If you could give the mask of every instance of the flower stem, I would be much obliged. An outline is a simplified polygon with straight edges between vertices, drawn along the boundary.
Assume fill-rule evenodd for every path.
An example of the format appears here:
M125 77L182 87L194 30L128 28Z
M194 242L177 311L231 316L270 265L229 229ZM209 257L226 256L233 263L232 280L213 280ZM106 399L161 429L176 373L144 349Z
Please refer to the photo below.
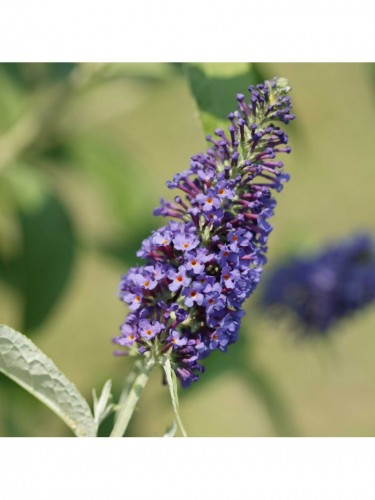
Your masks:
M136 372L136 376L129 389L125 383L126 392L124 390L120 401L123 402L118 411L113 429L111 433L110 437L122 437L126 431L127 427L132 416L141 394L148 380L150 374L156 362L151 358L145 358L143 362L135 367ZM126 399L125 398L124 393L128 393Z
M187 434L181 420L179 412L179 405L178 396L177 381L175 373L172 368L171 363L169 358L167 358L161 363L165 371L167 381L170 392L171 399L176 421L180 428L183 437L187 437Z
M116 423L119 417L119 411L126 401L129 395L131 389L138 375L142 369L143 364L141 360L137 360L134 364L132 368L126 377L124 381L122 389L118 403L116 406L116 410L114 418L114 423Z

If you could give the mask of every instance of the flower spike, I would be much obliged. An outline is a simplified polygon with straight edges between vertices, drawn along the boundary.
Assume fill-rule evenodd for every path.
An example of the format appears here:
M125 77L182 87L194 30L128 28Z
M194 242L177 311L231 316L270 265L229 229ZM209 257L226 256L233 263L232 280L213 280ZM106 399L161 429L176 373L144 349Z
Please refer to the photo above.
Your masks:
M227 347L237 340L245 299L253 293L259 282L263 266L266 261L267 241L272 228L268 221L272 214L276 203L271 193L280 191L290 176L282 172L283 163L276 159L279 153L289 153L288 136L276 123L288 124L295 116L291 114L290 87L284 78L275 78L254 87L250 85L248 101L242 93L237 95L238 109L229 115L229 135L220 129L215 130L214 136L208 136L209 149L192 157L189 169L176 175L166 186L179 191L173 202L163 200L153 214L173 218L167 225L154 232L142 244L137 256L146 261L145 265L132 268L122 278L118 294L131 311L113 342L127 349L137 347L141 354L150 351L155 355L168 355L174 370L184 387L195 381L203 370L200 360L216 350L226 351Z
M289 261L276 267L271 273L266 283L261 304L267 312L274 312L277 317L293 318L297 332L306 337L327 335L339 320L349 317L375 300L375 243L368 234L358 234L345 239L323 249L315 255L293 258Z

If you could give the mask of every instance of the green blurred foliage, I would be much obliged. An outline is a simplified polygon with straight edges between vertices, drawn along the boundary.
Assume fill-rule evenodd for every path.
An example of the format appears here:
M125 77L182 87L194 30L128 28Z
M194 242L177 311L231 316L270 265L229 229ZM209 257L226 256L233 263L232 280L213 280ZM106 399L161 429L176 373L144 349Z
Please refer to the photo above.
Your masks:
M373 67L369 65L237 64L0 64L0 320L31 336L90 400L91 387L101 388L105 379L113 378L115 396L119 392L131 360L113 358L110 339L116 334L126 312L115 296L120 275L136 262L135 252L153 228L166 222L151 215L161 196L170 196L164 181L188 167L190 156L205 149L200 119L206 134L223 125L226 117L236 106L235 95L276 74L287 77L293 87L293 102L298 118L289 129L293 154L284 159L293 178L279 197L268 259L274 262L294 249L318 248L320 242L341 237L357 227L375 231L374 212L370 202L374 195L372 136L374 114ZM373 367L375 313L371 311L342 327L333 340L330 352L323 343L297 345L280 324L276 325L255 314L256 295L250 300L239 342L224 354L216 353L205 361L207 369L200 382L181 394L181 414L190 435L372 435L375 430L375 371ZM70 435L57 418L12 383L0 377L0 435ZM172 410L160 372L154 372L129 429L130 435L161 435L172 421ZM111 418L102 423L101 435L109 435Z
M12 212L20 235L19 244L14 246L10 255L0 254L0 275L5 282L16 289L22 303L19 327L23 332L30 333L40 327L49 316L55 304L63 293L73 269L75 254L79 245L90 244L75 232L69 209L58 189L58 170L71 167L81 170L89 182L93 183L111 208L110 216L118 221L119 232L113 241L95 242L99 248L112 254L126 262L132 262L138 244L137 239L140 224L150 229L149 217L142 209L142 199L134 195L134 187L137 182L136 167L116 145L102 140L93 133L84 133L64 124L64 116L75 101L84 98L97 86L105 86L116 80L130 81L140 82L146 86L158 84L175 70L168 65L81 65L68 64L4 64L0 66L0 83L2 87L0 102L0 125L3 129L3 135L0 140L3 150L0 154L0 190L6 199L8 212Z
M247 94L248 85L256 85L264 80L264 76L259 70L257 65L250 63L195 63L184 66L190 83L191 90L196 100L205 133L211 135L216 128L227 128L227 117L230 111L234 111L234 102L235 96L239 93Z
M74 167L82 170L90 181L94 183L98 190L107 201L110 215L118 223L119 231L117 241L109 242L103 242L100 246L100 250L128 264L136 260L135 254L139 247L141 227L144 232L144 238L151 230L153 221L149 214L143 209L145 196L147 196L149 187L145 184L142 196L137 196L134 190L138 182L136 159L135 161L115 147L97 137L91 136L83 136L71 141L68 145L67 156L68 160Z
M21 330L26 333L38 328L48 316L56 302L64 292L73 266L76 249L76 240L71 218L64 204L54 192L48 189L46 182L41 174L30 167L12 166L5 178L0 179L4 184L1 189L11 198L14 205L21 235L21 244L0 262L0 277L8 284L14 287L22 298L22 316Z

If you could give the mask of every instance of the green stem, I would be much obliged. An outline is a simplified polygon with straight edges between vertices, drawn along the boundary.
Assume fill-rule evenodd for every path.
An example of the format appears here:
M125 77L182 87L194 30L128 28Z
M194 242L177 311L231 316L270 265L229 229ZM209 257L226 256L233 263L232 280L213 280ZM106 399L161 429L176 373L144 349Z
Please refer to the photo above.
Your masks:
M142 369L142 360L137 360L134 364L131 370L128 374L124 381L122 389L116 411L114 421L116 423L119 417L119 411L126 401L129 395L131 389L138 375Z
M176 421L180 428L183 437L187 437L187 434L181 420L179 412L179 405L177 383L176 376L174 371L172 368L171 363L169 358L167 358L161 363L165 371L166 377L170 392L172 403L173 408L175 415Z
M130 388L123 392L122 396L125 400L118 410L116 421L112 431L110 437L122 437L126 431L127 427L132 416L141 394L148 380L150 374L156 362L151 358L146 358L136 369L139 370ZM124 388L126 390L126 383ZM125 396L123 395L125 391Z

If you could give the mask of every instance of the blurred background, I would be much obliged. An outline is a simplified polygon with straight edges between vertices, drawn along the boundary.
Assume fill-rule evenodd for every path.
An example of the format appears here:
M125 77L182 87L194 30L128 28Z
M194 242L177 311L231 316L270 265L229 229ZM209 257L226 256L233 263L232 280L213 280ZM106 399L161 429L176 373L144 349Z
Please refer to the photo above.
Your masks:
M125 316L126 310L116 296L121 275L136 262L135 252L150 231L166 222L151 215L161 196L171 196L164 182L188 167L190 156L205 149L204 130L213 130L236 105L234 94L275 75L286 77L293 87L292 98L296 120L288 127L293 153L283 159L292 178L280 195L269 243L269 267L291 254L310 252L362 229L375 237L375 173L373 157L375 106L374 69L370 64L272 64L0 64L0 321L28 335L57 365L91 402L91 389L100 390L107 379L112 378L116 397L132 362L126 358L114 358L112 340ZM248 302L239 342L224 354L216 352L206 362L207 370L199 382L181 392L181 414L189 436L373 436L375 432L375 306L370 306L334 327L327 336L300 341L283 321L273 321L256 306L262 292L262 283ZM0 373L0 436L67 436L71 433L57 417ZM162 434L174 418L166 387L161 384L161 372L154 371L128 431L132 436L157 436ZM102 424L101 435L109 435L110 419Z

